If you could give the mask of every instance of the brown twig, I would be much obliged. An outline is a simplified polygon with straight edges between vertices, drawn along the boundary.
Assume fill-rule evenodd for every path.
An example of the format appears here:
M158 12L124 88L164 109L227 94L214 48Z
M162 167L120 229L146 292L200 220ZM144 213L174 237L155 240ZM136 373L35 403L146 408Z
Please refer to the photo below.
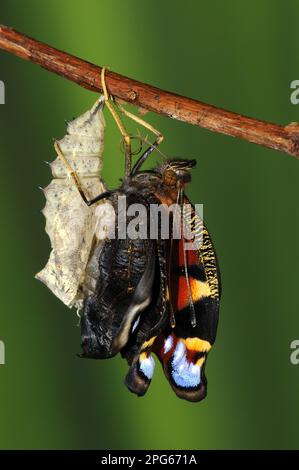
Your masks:
M168 92L112 72L106 72L106 81L109 93L113 96L144 109L217 132L241 138L257 144L287 153L292 156L299 157L299 127L298 123L292 123L284 127L279 125L261 121L218 108L192 99ZM67 53L58 50L5 26L0 26L0 48L20 57L38 64L44 68L77 83L83 87L96 92L101 91L100 74L102 68Z

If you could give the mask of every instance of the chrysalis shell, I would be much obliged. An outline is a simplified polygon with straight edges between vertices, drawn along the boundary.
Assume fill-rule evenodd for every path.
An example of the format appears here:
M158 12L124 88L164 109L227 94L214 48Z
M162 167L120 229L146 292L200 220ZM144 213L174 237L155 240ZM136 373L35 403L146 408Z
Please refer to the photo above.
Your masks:
M108 225L110 217L109 210L109 205L99 203L89 207L83 201L74 183L62 161L58 156L51 164L53 179L49 185L44 189L46 204L43 210L46 220L46 225L45 229L50 239L52 250L48 261L43 270L36 274L36 278L43 282L60 300L70 308L74 306L80 309L87 290L93 289L96 276L96 264L94 259L101 247L101 243L96 238L95 231L101 217L101 223ZM58 143L60 148L72 168L76 171L86 195L90 199L106 190L100 176L102 165L102 157L104 146L104 132L105 122L102 110L104 101L102 96L90 110L67 124L67 133ZM86 282L86 271L88 275L88 282ZM91 266L87 267L90 260Z

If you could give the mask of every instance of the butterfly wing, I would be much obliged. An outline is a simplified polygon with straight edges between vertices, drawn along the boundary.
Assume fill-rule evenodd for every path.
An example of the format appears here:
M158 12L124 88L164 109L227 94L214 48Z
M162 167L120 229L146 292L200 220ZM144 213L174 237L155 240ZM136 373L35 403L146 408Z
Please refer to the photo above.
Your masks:
M155 363L152 354L152 347L156 340L168 323L167 305L166 296L166 265L164 241L159 239L156 243L153 239L152 241L156 248L156 262L151 264L155 274L154 279L152 302L142 313L138 324L135 330L131 333L129 342L122 353L129 363L130 367L125 379L125 383L130 391L140 396L145 394L151 382L154 373Z
M207 392L207 383L205 372L207 356L215 340L219 314L220 284L220 276L215 251L208 231L202 222L194 207L190 204L192 227L192 232L194 247L186 251L186 241L183 236L178 240L171 240L172 247L169 256L171 263L168 280L170 290L169 303L169 309L174 310L175 324L174 328L168 327L163 332L155 341L152 348L160 360L167 378L176 394L181 398L191 401L199 401L205 397ZM191 322L192 314L191 301L194 307L195 322ZM185 197L185 204L190 203ZM188 278L186 274L186 266L188 271Z
M135 219L134 214L127 216L125 225L117 238L106 239L98 260L99 266L99 273L95 292L85 299L84 307L81 319L81 340L83 352L82 357L103 358L109 358L121 351L128 343L135 323L140 315L152 302L155 273L156 246L155 241L147 238L126 236L132 223ZM132 193L127 196L123 209L118 211L116 222L116 227L120 227L124 213L134 204L141 201L137 194ZM115 207L118 203L118 197L111 200Z

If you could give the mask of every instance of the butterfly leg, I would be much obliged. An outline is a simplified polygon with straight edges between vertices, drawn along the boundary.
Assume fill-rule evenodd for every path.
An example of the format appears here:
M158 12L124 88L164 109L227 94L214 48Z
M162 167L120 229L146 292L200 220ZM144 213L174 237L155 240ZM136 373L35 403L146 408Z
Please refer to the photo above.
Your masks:
M120 111L124 116L128 117L140 125L144 127L157 136L155 142L143 153L134 166L133 170L131 172L132 159L131 140L131 136L126 130L119 116L113 106L110 102L105 80L105 73L106 67L103 67L101 73L101 83L103 92L107 106L113 117L122 135L125 147L125 175L133 174L140 168L143 163L147 158L163 140L163 136L158 130L141 118L132 113L128 111L120 104L119 100L115 100L115 104Z
M126 130L122 122L120 117L117 113L113 106L110 102L105 79L105 75L106 67L104 66L101 71L101 83L103 94L105 98L105 102L121 133L124 142L125 150L125 175L129 175L131 168L131 162L132 158L131 151L131 138L129 134Z
M68 161L61 149L57 141L56 142L55 140L54 145L55 150L60 158L64 164L69 174L73 180L75 185L77 188L84 202L85 202L87 206L90 206L96 202L97 202L102 199L106 199L106 198L110 197L113 192L114 191L106 191L104 192L92 199L88 199L87 195L86 195L82 186L79 178L76 172L71 166Z
M134 175L140 168L144 162L148 157L157 147L157 146L161 144L164 138L164 136L155 128L150 124L138 116L128 111L116 100L116 104L122 113L124 115L128 117L147 129L157 136L155 142L147 149L145 151L139 158L135 164L131 172L131 175Z
M122 114L128 117L147 129L157 136L157 137L156 141L158 146L162 141L163 141L164 137L159 131L150 124L140 117L128 111L120 104L119 100L116 100L116 104L117 106L120 110Z

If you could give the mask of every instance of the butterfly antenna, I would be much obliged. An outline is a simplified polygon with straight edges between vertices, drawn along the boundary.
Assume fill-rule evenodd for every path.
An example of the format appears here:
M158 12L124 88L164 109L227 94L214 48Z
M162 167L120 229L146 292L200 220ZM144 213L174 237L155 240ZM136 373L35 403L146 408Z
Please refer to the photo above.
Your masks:
M175 328L176 324L175 314L174 312L174 308L171 301L171 291L172 293L171 278L172 271L171 266L172 266L173 248L173 236L171 236L170 241L169 252L168 273L169 286L168 289L169 300L170 310L170 324L172 328ZM173 216L173 222L174 224L177 220L177 209L180 195L178 191L175 208Z
M183 253L184 267L185 277L187 286L189 301L189 307L191 315L191 323L192 327L196 327L197 322L196 321L196 317L194 304L192 296L192 291L191 289L189 276L188 269L187 254L186 256L185 242L183 226L185 221L184 216L183 190L181 188L179 191L180 202L181 214L181 235L183 244L182 249Z

